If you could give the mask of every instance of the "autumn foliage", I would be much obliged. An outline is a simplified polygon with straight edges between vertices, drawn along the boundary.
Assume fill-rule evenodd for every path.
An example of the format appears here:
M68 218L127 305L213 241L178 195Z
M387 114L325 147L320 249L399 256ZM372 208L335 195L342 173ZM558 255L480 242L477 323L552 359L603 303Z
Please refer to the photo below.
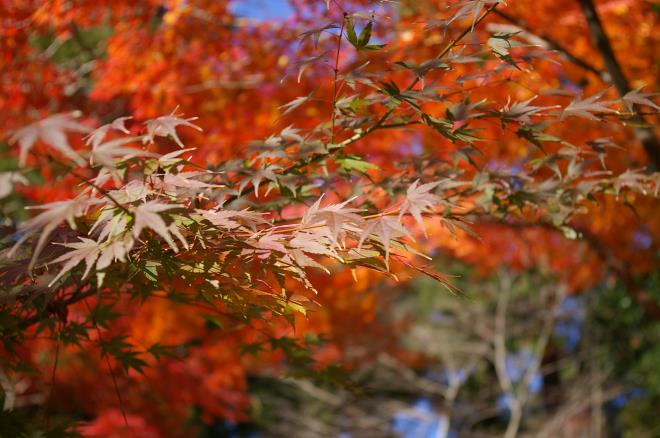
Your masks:
M660 159L658 140L658 8L649 1L602 0L594 7L615 58L605 50L590 13L591 0L522 2L514 0L408 1L290 0L286 17L244 18L229 1L0 1L0 117L2 229L0 235L0 329L3 337L0 372L5 412L1 424L18 437L40 430L87 436L185 437L249 421L259 407L249 393L260 378L321 379L353 394L362 391L349 374L385 355L413 369L428 363L428 356L407 350L399 340L415 321L397 317L397 302L421 276L438 285L437 292L470 307L458 281L431 260L460 262L477 282L499 273L542 272L567 294L578 296L609 281L619 282L648 318L660 320L660 303L646 281L658 267ZM553 348L546 336L536 369ZM516 436L521 418L504 427L506 436ZM510 401L511 417L525 409Z

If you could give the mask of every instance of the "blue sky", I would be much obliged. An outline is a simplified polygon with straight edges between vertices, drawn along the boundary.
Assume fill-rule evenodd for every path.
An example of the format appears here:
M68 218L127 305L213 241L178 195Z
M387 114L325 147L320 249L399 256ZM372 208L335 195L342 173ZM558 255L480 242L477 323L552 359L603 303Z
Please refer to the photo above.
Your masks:
M230 4L230 9L237 15L250 18L261 21L269 19L283 19L288 17L292 14L293 10L288 0L233 0Z

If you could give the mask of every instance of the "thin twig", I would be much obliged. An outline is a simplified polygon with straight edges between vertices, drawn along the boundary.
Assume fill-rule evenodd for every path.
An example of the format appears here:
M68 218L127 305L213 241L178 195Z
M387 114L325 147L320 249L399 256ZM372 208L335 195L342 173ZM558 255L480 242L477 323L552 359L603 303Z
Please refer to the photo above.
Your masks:
M128 426L127 416L125 411L124 404L117 382L116 377L114 373L110 362L108 356L102 348L101 354L105 361L112 380L114 389L120 405L120 409L126 426ZM97 324L93 321L94 328L96 329L99 339L99 343L102 344L103 342L101 332ZM86 297L81 301L83 301L91 315L92 311L91 307L88 303Z
M46 156L50 162L63 167L72 175L84 183L96 190L111 201L118 208L122 210L126 213L130 215L131 214L129 210L121 204L106 190L76 172L74 167L65 163L63 163L57 160L50 154L46 154Z
M348 19L346 14L344 14L338 38L337 45L334 68L333 95L332 103L331 124L331 138L330 143L333 144L335 137L336 109L337 95L337 90L339 71L339 64L340 54L344 28L347 19Z
M51 384L48 395L47 400L48 400L47 404L51 404L52 396L55 383L56 372L59 360L60 348L60 342L61 344L60 336L60 332L58 329L56 340L55 355L51 375ZM49 428L50 426L50 415L46 419L46 427ZM56 331L57 329L57 323L56 325Z
M443 57L450 51L466 36L471 32L491 13L496 10L499 3L495 3L486 10L471 26L467 27L454 39L434 58L439 59ZM418 75L411 84L407 88L407 90L412 90L417 84L420 80Z
M382 129L385 123L398 106L398 102L396 105L392 105L375 123L365 130L356 133L350 137L337 144L333 144L331 150L332 152L340 150L347 146L360 140L378 129ZM440 58L446 55L452 49L493 11L495 10L498 5L497 3L490 7L475 21L473 26L467 27L439 53L435 58ZM323 160L329 154L318 154L303 162L287 169L287 172L298 170L316 162ZM420 79L416 77L407 88L407 92L411 90L416 86Z
M509 299L512 285L510 279L506 273L501 280L498 292L496 310L494 329L494 365L497 377L501 387L504 392L509 394L513 394L513 385L506 371L506 318Z

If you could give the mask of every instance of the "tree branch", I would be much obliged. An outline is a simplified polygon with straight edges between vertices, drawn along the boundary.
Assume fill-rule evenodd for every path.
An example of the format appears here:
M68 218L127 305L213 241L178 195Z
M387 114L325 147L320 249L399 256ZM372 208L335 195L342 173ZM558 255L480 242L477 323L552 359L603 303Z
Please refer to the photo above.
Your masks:
M599 237L586 228L573 226L573 227L581 236L602 261L606 268L618 278L623 284L630 295L649 317L655 320L660 320L660 302L647 292L631 273L630 266L623 261L619 259L609 247L603 243ZM558 232L557 228L552 224L548 222L531 223L519 222L507 222L497 219L491 220L478 214L472 214L478 217L476 222L481 223L496 223L515 228L542 228Z
M519 431L522 421L523 411L528 401L529 395L529 387L533 379L539 370L546 349L553 332L557 315L557 311L561 303L563 296L563 291L557 290L552 295L553 304L550 310L546 312L542 329L535 346L535 354L532 362L525 371L522 378L513 395L514 400L511 416L504 435L505 438L515 438Z
M569 61L578 66L594 74L606 82L611 82L611 78L608 73L598 68L574 54L568 49L556 40L545 34L537 34L523 21L500 10L494 10L493 12L500 17L514 25L525 32L533 36L542 40L546 43L548 48L558 52L562 55Z
M577 0L581 7L588 26L591 37L594 44L601 55L604 64L620 96L622 97L631 90L620 64L617 60L611 45L595 7L593 0ZM660 144L653 130L647 127L635 127L634 132L637 139L643 146L647 153L655 169L660 168ZM636 124L645 125L646 121L641 115L635 114L631 120Z
M91 286L87 291L83 292L85 285L81 285L78 289L71 294L68 298L57 301L53 301L52 303L56 308L65 307L85 299L98 293L97 289ZM24 319L20 325L20 330L25 330L33 325L38 323L44 319L43 313L37 313L32 316Z

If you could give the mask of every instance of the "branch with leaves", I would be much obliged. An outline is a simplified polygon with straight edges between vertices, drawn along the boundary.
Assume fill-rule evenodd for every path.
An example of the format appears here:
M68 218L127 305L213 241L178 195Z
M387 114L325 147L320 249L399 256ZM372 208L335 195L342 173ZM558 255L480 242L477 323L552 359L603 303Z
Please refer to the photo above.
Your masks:
M469 218L486 217L515 225L522 220L555 228L571 239L582 237L578 221L588 205L610 196L625 204L631 199L659 197L660 175L638 168L617 172L607 167L607 155L620 147L611 140L597 137L582 143L557 136L554 128L575 118L586 124L626 122L642 106L652 114L660 110L653 94L638 88L612 100L605 90L587 96L564 90L543 93L527 87L525 96L502 99L475 98L488 89L511 83L525 88L525 75L542 54L515 33L499 32L479 42L475 30L505 3L501 0L459 1L440 25L453 36L427 59L384 60L389 46L374 43L380 16L343 12L340 20L303 33L299 45L316 53L298 64L298 80L332 53L331 94L322 105L332 104L332 113L318 125L304 129L290 125L267 138L250 142L237 157L212 164L189 158L195 148L187 148L191 134L205 136L196 118L187 118L176 112L151 119L116 118L97 128L79 113L57 113L16 130L10 136L20 167L0 174L2 184L25 185L30 172L46 171L79 181L73 197L28 208L37 212L4 233L0 242L0 283L7 292L0 301L1 310L9 322L5 344L10 351L33 326L50 331L77 341L98 325L96 321L70 322L66 309L95 296L109 301L163 298L194 303L244 325L271 313L293 322L294 314L317 308L316 283L342 268L351 269L357 279L360 271L372 270L398 281L402 273L421 273L452 288L445 277L418 261L427 258L420 246L433 249L442 245L428 229L448 228L455 236L476 235ZM419 155L384 164L368 152L374 138L392 137L390 148L414 141L419 132L431 133L447 154ZM111 337L102 347L127 368L141 369L144 364L124 338ZM487 149L501 138L513 138L526 148L517 164L504 164ZM284 120L314 104L314 92L279 106ZM483 134L486 126L497 136Z

